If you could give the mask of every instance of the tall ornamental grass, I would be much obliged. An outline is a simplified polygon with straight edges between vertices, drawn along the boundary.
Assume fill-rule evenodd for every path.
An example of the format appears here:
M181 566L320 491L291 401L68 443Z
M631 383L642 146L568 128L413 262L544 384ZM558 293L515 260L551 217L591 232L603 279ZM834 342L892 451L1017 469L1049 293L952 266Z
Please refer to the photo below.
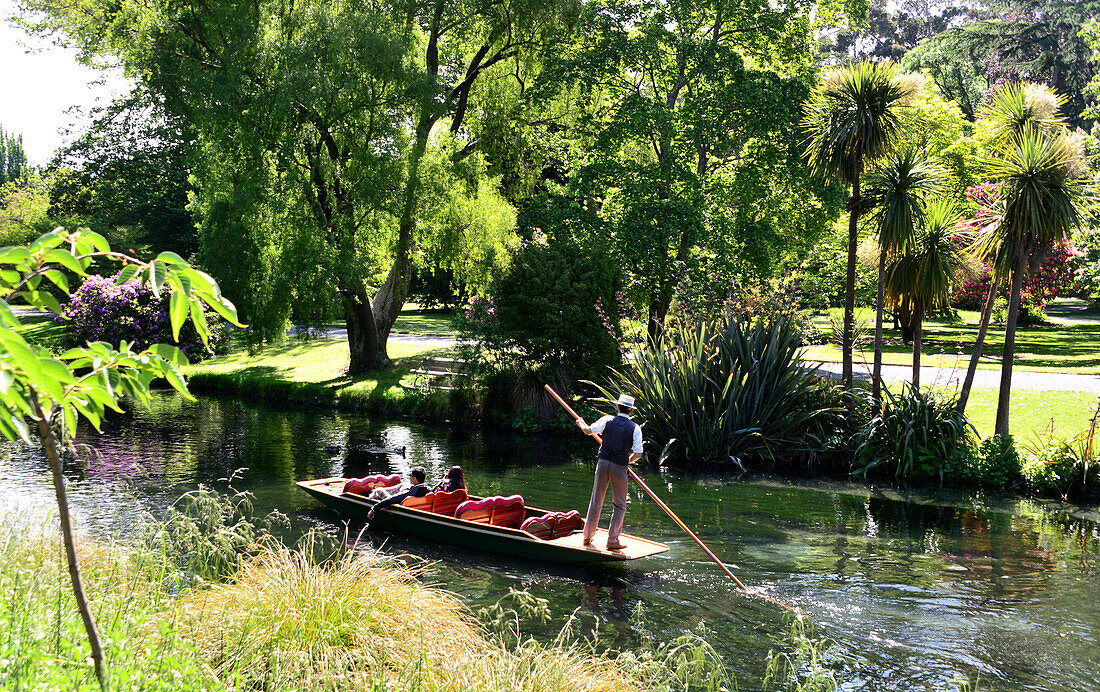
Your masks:
M659 341L634 352L633 365L613 370L605 387L598 387L605 398L613 401L619 391L635 396L646 439L660 448L674 440L669 450L671 458L699 462L734 462L740 464L750 460L783 460L812 458L823 449L822 441L835 421L835 385L816 376L816 367L805 364L799 354L799 330L785 317L748 319L725 317L703 319L695 323L670 326Z

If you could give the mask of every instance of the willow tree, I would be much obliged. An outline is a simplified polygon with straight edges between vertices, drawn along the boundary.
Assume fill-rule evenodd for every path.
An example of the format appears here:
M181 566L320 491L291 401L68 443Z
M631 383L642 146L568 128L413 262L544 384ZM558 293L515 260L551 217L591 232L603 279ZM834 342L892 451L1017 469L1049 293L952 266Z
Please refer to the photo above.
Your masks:
M849 220L842 347L842 376L845 387L851 389L853 381L853 362L855 288L859 219L868 209L867 201L861 196L861 179L866 168L890 153L897 139L899 124L898 110L911 91L892 62L864 62L826 70L805 106L802 129L805 136L804 157L814 174L830 180L838 180L851 187L851 193L847 205Z
M498 83L509 82L520 93L541 49L568 31L570 3L529 0L394 0L379 3L264 0L253 4L224 0L150 4L133 0L27 0L24 6L42 13L31 18L40 30L59 30L91 57L116 57L194 131L200 143L194 169L202 261L214 271L261 336L281 335L291 310L323 316L337 302L347 327L352 373L387 365L386 341L408 293L413 254L440 187L491 181L477 170L481 115L501 110ZM482 97L487 81L494 85L493 98Z
M878 278L873 375L873 400L877 406L882 400L882 356L884 299L887 260L892 256L902 255L914 243L917 227L924 223L925 196L940 186L944 176L940 169L915 149L907 149L894 155L875 171L867 195L875 204L873 223L879 247Z
M923 222L919 230L891 264L887 272L886 291L889 302L910 321L913 328L912 386L919 389L923 320L926 315L949 304L951 286L968 265L966 255L956 239L961 216L950 201L939 199L929 204L923 215Z

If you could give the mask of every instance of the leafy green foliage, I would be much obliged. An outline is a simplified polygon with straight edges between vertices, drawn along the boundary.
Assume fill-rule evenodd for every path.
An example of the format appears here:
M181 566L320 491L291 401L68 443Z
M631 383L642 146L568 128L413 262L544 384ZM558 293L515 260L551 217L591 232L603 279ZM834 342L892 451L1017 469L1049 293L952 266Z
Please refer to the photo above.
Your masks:
M93 113L94 119L86 132L56 153L49 167L53 174L50 187L50 215L76 225L87 226L107 237L114 245L138 249L143 256L150 253L150 248L173 251L186 258L197 251L196 227L188 208L189 177L197 149L185 123L164 113L163 105L139 87L129 95Z
M26 155L23 148L22 135L14 135L7 133L0 126L0 186L10 182L18 182L23 180L28 176L30 169Z
M621 360L618 341L619 301L616 294L620 286L618 273L607 255L580 248L571 241L552 237L543 242L530 241L517 251L510 264L494 281L490 290L493 312L491 325L479 330L488 346L491 341L487 329L493 329L500 343L489 347L499 353L514 350L527 364L544 363L560 365L581 376L594 376Z
M883 412L873 418L862 432L852 473L862 476L891 475L898 480L944 479L944 463L954 455L972 445L976 431L963 414L957 412L954 400L934 390L919 390L906 383L899 394L886 389Z
M1027 450L1021 471L1031 487L1042 493L1054 493L1064 498L1070 496L1082 496L1088 493L1100 491L1100 451L1095 445L1100 413L1100 405L1089 426L1071 439L1061 439L1052 433L1040 438Z
M790 461L804 456L812 458L833 421L834 410L826 401L835 385L815 377L815 369L803 363L799 355L799 334L785 318L747 320L715 318L701 320L696 324L677 324L670 327L659 341L634 352L634 368L613 370L605 386L597 386L602 396L612 402L620 391L636 397L639 419L644 422L647 440L659 448L672 441L671 458L691 463L769 460Z
M32 306L61 314L62 307L47 286L68 293L70 275L83 276L97 258L128 261L117 280L125 282L138 277L149 282L155 296L172 289L171 331L177 341L184 321L190 316L201 339L207 340L210 332L202 312L207 304L228 320L237 324L235 307L221 296L216 283L208 275L192 268L172 252L162 253L149 262L141 262L112 251L103 236L87 231L69 232L58 228L24 247L16 246L0 248L0 383L0 433L11 439L31 440L26 418L39 419L45 414L69 436L75 431L77 419L84 417L98 429L107 408L118 410L118 399L126 395L146 404L150 383L160 376L185 395L187 389L177 367L187 361L176 347L161 343L139 352L124 340L117 348L101 341L73 348L57 356L42 348L28 343L18 332L20 322L9 306L10 300L21 300Z
M965 446L958 449L944 461L943 476L945 483L953 483L999 489L1005 489L1015 485L1022 479L1021 471L1022 465L1020 456L1012 436L994 435L983 440L976 448Z

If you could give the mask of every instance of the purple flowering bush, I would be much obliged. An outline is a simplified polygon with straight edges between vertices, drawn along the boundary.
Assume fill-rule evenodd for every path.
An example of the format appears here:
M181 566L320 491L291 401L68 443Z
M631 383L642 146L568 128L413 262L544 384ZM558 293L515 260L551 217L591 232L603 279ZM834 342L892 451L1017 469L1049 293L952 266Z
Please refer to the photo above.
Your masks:
M56 317L54 321L67 323L66 338L70 345L81 345L88 342L103 341L116 345L123 340L131 342L138 351L157 343L175 343L191 360L202 360L212 356L228 344L229 335L220 317L207 309L206 316L210 332L209 345L203 344L190 320L186 321L180 332L179 342L174 342L169 315L169 292L166 286L159 297L154 296L151 287L135 280L124 284L116 284L115 278L92 275L72 294L63 314Z

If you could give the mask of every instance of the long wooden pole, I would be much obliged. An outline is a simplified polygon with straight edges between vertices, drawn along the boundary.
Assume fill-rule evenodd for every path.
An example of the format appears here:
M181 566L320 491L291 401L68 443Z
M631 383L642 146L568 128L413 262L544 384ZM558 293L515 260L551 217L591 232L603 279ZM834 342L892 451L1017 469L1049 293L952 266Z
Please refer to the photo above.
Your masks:
M675 513L672 509L655 494L629 466L626 467L631 477L662 509L737 585L741 590L748 594L760 597L793 613L800 614L796 610L767 595L757 592L751 591L703 542ZM577 421L584 421L549 385L544 385L547 392ZM602 444L602 440L599 435L593 432L591 436L598 442Z

